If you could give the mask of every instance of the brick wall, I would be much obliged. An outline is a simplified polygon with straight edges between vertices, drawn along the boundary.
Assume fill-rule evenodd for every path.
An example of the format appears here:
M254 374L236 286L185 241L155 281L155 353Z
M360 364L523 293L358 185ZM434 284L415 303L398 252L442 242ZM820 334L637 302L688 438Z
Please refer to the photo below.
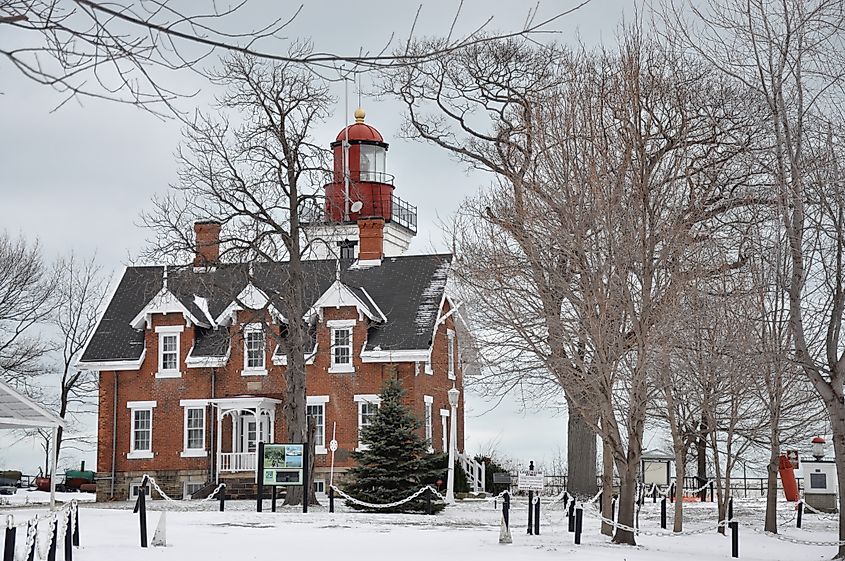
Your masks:
M272 365L272 354L277 342L271 334L267 336L266 362L268 373L264 376L242 376L244 361L240 324L232 326L232 348L228 364L222 368L185 368L185 359L192 345L194 328L186 325L181 314L153 315L150 327L145 331L146 357L139 371L100 372L98 434L98 476L102 479L111 475L112 463L114 380L118 380L115 469L118 474L115 485L117 497L126 496L129 482L147 473L160 474L167 487L164 491L181 496L182 482L187 478L194 480L200 474L213 479L213 464L216 444L211 437L212 430L216 440L217 423L212 407L206 407L205 441L207 457L187 458L181 456L184 446L184 410L179 400L250 395L280 399L275 418L275 441L284 441L283 408L285 384L285 367ZM447 391L454 381L447 378L448 330L453 328L453 315L437 327L431 361L433 375L426 374L424 364L406 363L362 363L359 354L366 337L367 319L360 320L356 308L326 308L317 331L318 353L312 364L307 365L307 396L329 396L325 409L325 433L326 449L332 436L332 423L337 422L336 437L339 447L335 457L335 467L340 473L353 464L349 454L358 444L358 405L354 400L355 394L379 394L385 379L398 375L407 391L405 401L416 415L423 421L425 395L433 396L433 448L441 451L442 433L439 409L449 409ZM152 416L152 449L154 456L150 459L127 459L130 446L131 412L126 403L132 401L156 401ZM329 373L331 340L326 321L356 319L352 334L354 373ZM180 378L157 378L159 337L155 327L185 325L180 338ZM463 451L463 381L456 349L454 356L455 361L456 385L462 392L458 410L458 449ZM225 452L231 449L231 416L223 421L222 445ZM331 455L317 455L316 466L317 473L328 472ZM111 483L103 479L98 486L98 498L108 498ZM236 322L251 322L254 318L238 317Z

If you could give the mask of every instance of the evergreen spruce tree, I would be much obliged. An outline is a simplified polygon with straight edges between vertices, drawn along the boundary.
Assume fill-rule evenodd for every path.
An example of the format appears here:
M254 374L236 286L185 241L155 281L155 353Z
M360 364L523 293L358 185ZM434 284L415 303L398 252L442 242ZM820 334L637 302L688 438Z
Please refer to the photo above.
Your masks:
M433 455L428 453L428 444L420 434L421 423L401 401L404 391L399 381L394 379L386 383L381 394L381 402L377 413L370 424L362 429L360 440L367 448L352 454L358 465L347 472L349 478L345 490L349 495L366 502L381 504L394 502L410 496L424 485L432 484L443 475L436 469ZM426 508L425 493L417 498L391 509L371 509L381 512L424 512ZM432 509L436 512L446 506L434 496L432 502ZM349 502L349 507L364 508Z

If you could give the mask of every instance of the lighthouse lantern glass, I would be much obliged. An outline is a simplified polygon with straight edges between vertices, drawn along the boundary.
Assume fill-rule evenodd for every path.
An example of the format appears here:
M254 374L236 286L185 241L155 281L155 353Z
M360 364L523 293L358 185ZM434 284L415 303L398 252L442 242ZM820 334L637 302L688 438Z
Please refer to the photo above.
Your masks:
M373 145L361 145L360 150L360 181L368 181L383 182L386 171L386 151L384 147Z

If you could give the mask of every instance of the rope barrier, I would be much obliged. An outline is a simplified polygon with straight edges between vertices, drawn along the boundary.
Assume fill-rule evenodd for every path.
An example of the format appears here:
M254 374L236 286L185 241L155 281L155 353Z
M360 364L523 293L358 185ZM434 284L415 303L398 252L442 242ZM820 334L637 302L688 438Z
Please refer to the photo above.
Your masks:
M331 485L330 487L343 498L353 503L368 508L383 509L393 508L411 501L423 494L426 490L430 491L441 500L445 502L445 497L432 487L430 486L424 486L411 495L403 499L389 503L371 503L357 499L344 492L335 485Z

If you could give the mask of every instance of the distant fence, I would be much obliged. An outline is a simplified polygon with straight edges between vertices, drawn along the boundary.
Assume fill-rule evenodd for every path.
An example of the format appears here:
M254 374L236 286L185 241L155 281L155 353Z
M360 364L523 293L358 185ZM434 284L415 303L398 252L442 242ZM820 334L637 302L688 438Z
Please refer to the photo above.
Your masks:
M765 497L767 486L767 477L732 477L730 487L732 492L731 496L739 498L746 498ZM544 485L543 494L553 496L561 494L567 487L568 475L550 474L544 474ZM685 492L691 492L700 488L703 482L696 477L685 477L683 483ZM495 483L492 490L488 488L488 492L498 493L508 485ZM510 473L511 488L516 490L517 480L517 473ZM778 476L777 481L779 495L783 493L782 482ZM803 490L803 478L797 478L799 490ZM596 489L600 488L602 483L601 476L597 476ZM618 488L620 484L619 479L615 477L613 483L614 488ZM674 483L675 479L671 478L670 483ZM715 481L715 477L708 478Z

